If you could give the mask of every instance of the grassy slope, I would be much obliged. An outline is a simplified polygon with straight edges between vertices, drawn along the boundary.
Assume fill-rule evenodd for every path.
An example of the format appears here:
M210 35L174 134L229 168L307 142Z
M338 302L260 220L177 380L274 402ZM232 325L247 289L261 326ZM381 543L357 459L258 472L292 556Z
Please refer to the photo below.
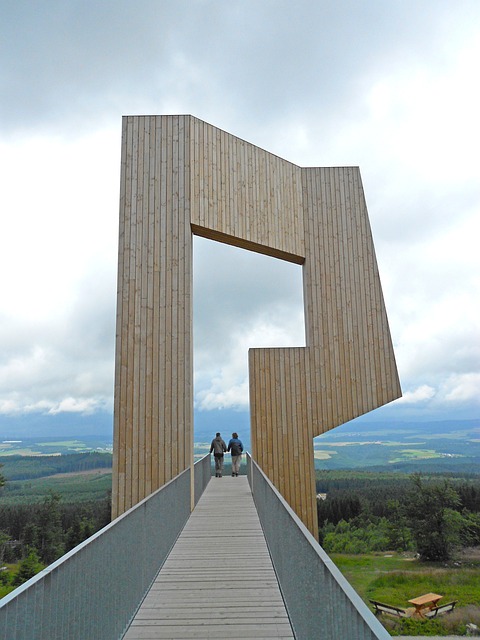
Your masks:
M447 564L422 563L408 555L391 553L393 554L371 554L361 555L331 554L332 559L356 591L369 606L370 599L382 602L406 609L411 606L407 600L429 592L442 594L444 604L456 600L457 604L455 612L436 620L418 621L411 619L405 621L390 619L386 615L380 618L392 635L439 635L463 632L466 622L476 622L480 614L478 607L480 600L480 560L468 558Z
M480 562L457 563L452 562L447 565L420 562L405 554L369 554L363 555L331 554L332 559L355 589L364 600L372 599L386 602L399 607L408 607L408 600L424 593L432 592L442 594L445 602L458 599L459 605L476 604L480 603Z

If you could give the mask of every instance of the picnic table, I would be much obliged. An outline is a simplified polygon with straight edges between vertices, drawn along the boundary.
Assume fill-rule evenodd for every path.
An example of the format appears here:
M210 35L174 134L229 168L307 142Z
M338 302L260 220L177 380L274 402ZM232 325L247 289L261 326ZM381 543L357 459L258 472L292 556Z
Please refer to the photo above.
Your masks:
M422 618L426 618L425 613L437 607L438 603L443 596L438 594L432 593L428 593L421 596L409 600L407 601L415 606L415 610L411 616Z

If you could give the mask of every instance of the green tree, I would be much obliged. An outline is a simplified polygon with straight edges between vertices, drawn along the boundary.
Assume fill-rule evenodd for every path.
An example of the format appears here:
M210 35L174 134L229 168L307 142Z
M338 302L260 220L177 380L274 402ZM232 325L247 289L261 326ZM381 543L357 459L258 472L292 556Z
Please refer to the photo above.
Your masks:
M0 473L0 487L3 487L6 481L5 478L1 472ZM3 464L0 464L0 470L3 466Z
M388 539L386 533L387 522L385 518L375 518L375 521L369 522L360 522L360 520L354 519L349 522L342 520L336 525L327 522L322 532L323 539L322 546L329 553L345 553L358 554L386 550L388 547Z
M412 548L412 535L410 527L408 525L408 520L406 514L405 504L400 503L398 500L387 500L388 518L388 522L386 530L389 541L390 548L399 551L406 551Z
M472 513L464 508L461 513L462 517L462 525L461 536L462 544L467 547L470 546L476 546L480 545L480 513Z
M5 568L4 566L0 572L0 585L2 586L6 586L10 584L12 577L12 573Z
M448 479L440 483L424 482L420 474L412 474L413 488L409 493L407 505L407 514L419 557L424 560L445 560L449 558L454 547L461 543L460 535L463 524L462 515L455 510L460 506L460 498Z
M24 549L34 549L38 550L40 534L38 526L32 522L28 522L25 526L22 532L21 539L22 544Z
M10 541L10 536L5 533L6 532L0 531L0 565L3 565L6 550L8 542Z
M22 584L38 573L43 567L39 560L38 555L34 549L29 549L28 553L25 558L21 562L18 571L11 583L16 587Z
M52 491L44 500L38 516L38 549L41 561L46 564L50 564L64 553L64 535L61 520L61 514L59 504L61 496Z
M95 530L94 524L91 519L85 516L82 517L78 516L74 519L72 526L68 529L66 537L66 550L70 550L91 536Z

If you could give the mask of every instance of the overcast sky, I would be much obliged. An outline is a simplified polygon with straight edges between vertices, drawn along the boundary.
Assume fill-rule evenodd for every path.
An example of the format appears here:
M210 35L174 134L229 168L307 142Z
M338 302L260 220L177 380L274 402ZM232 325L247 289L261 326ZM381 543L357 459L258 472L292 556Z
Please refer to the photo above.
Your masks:
M404 397L387 408L389 417L480 418L480 92L477 85L480 60L480 3L476 0L242 0L43 0L1 0L0 17L0 417L45 413L112 411L113 385L121 115L189 113L301 166L360 165ZM247 352L249 346L288 346L304 344L301 267L196 238L195 247L196 411L248 409Z

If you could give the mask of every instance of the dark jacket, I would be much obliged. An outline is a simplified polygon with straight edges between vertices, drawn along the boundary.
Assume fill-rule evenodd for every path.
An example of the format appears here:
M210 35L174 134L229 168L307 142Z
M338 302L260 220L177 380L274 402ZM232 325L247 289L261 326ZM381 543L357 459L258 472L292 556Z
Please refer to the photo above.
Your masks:
M229 442L227 451L230 452L232 456L241 455L243 451L243 445L240 439L236 438L232 438Z
M211 441L210 453L214 452L215 457L216 456L223 456L224 452L228 451L227 450L226 445L224 441L221 437L216 437Z

